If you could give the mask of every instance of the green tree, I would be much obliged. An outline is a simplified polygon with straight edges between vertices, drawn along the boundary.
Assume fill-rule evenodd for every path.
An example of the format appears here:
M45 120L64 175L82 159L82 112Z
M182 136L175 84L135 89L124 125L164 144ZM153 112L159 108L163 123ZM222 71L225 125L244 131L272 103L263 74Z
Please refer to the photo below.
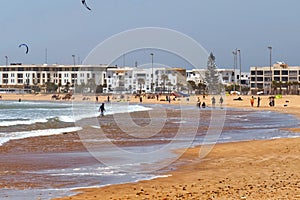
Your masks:
M205 80L207 84L208 93L211 94L218 94L221 92L220 89L219 78L215 61L215 56L211 53L208 59L207 65L207 69L205 73Z
M162 74L161 77L161 78L163 81L162 85L163 87L163 91L165 91L166 81L168 80L168 76L166 74Z
M88 89L89 87L90 91L91 92L95 91L96 87L95 79L92 78L87 80L87 84L86 85Z
M142 92L142 87L145 83L145 80L143 78L139 78L137 81L140 88L140 95Z
M51 92L57 92L58 87L55 83L51 82L46 82L45 85L46 89L46 93Z
M193 91L198 88L197 87L197 86L195 82L191 80L189 80L187 85L188 89L188 92Z

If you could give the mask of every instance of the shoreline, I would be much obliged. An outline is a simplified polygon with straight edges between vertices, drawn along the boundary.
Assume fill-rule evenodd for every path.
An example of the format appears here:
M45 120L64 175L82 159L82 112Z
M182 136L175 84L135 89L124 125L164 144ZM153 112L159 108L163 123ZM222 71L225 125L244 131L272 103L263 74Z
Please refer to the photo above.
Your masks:
M203 198L208 199L212 198L219 199L227 198L254 199L276 199L279 197L288 198L292 197L296 198L300 198L300 187L299 176L294 176L300 171L297 167L300 163L300 157L298 157L300 150L298 146L300 138L279 139L235 142L216 144L208 156L199 161L198 155L201 147L190 148L177 162L184 162L186 165L180 165L175 171L171 172L172 177L161 178L133 183L121 184L90 189L75 190L80 193L72 197L57 198L61 200L97 199L100 195L103 199L119 198L134 199L141 199L145 198L156 199L172 199L176 198L197 199ZM283 106L291 96L285 96L277 102L277 107L269 107L263 104L260 108L247 106L251 96L243 96L244 102L232 102L233 97L227 98L225 103L227 107L242 109L259 110L257 109L291 114L300 119L300 107L296 105L300 98L295 95L291 104L288 108ZM299 128L287 129L290 131L300 132ZM291 179L298 182L285 181ZM286 165L284 169L281 165L282 163ZM279 190L284 186L284 190ZM287 157L290 153L291 158ZM231 100L231 104L227 102Z
M254 182L261 177L247 167L246 163L251 166L254 162L250 157L262 158L264 159L282 155L282 157L286 157L286 152L281 152L281 148L286 150L286 147L293 146L300 142L300 138L280 139L254 141L223 143L225 144L217 144L209 155L202 160L197 159L200 147L192 148L185 153L179 161L188 164L185 166L181 166L173 172L171 177L161 178L144 181L140 181L136 183L119 184L97 188L75 190L81 193L70 197L58 198L59 199L70 199L74 200L79 199L94 199L101 194L104 199L125 197L129 199L144 198L151 197L161 199L161 197L169 199L181 197L192 198L196 197L207 198L214 196L219 198L224 197L230 198L233 193L227 193L231 190L225 185L236 185L234 192L246 190L242 187L238 188L238 183L241 184L241 179L235 175L234 170L242 166L248 174L255 173L251 176L256 177L250 180ZM299 119L300 114L298 105L296 105L300 98L294 95L288 107L282 106L290 96L287 96L277 102L277 107L271 108L265 105L259 108L255 107L251 108L249 101L250 96L243 96L244 102L233 102L231 96L226 98L225 107L231 107L243 109L264 110L269 110L275 112L280 112L294 115ZM294 163L295 166L300 163L296 154L300 153L296 147L291 153L295 157L297 162L287 159L287 163ZM299 170L292 168L279 176L283 177L287 174L292 177L292 171L296 174ZM255 196L256 199L270 198L269 193L264 190L264 196ZM277 171L284 170L280 167L276 166L276 160L267 164L275 166ZM213 167L215 170L223 172L219 175L214 175L214 172L205 165ZM261 173L265 173L269 175L269 179L274 172L270 169L266 171L261 171ZM228 174L233 174L235 178L229 177L230 181L222 180ZM232 162L231 166L219 165L223 161L228 164L228 162ZM259 163L258 171L261 167L266 168L266 163ZM249 158L241 156L239 153L248 153ZM157 103L156 100L151 102L146 100L143 103ZM267 184L267 189L270 184L277 185L277 181ZM194 105L194 101L189 101L188 105ZM295 198L298 194L298 190L295 189L296 193L293 194ZM299 127L292 130L288 130L299 132ZM269 155L270 148L275 150ZM250 153L244 149L253 149ZM230 154L240 157L238 159L228 154ZM199 173L199 179L193 179ZM207 190L204 186L208 186L211 190ZM215 188L212 183L219 185ZM200 189L201 195L196 194ZM201 169L200 173L195 169ZM300 177L293 175L295 179ZM238 172L244 174L243 170ZM274 193L275 197L280 195ZM242 194L239 198L245 197ZM105 101L105 96L101 100ZM201 185L196 184L201 181ZM209 180L210 184L205 183ZM235 150L241 148L241 151ZM219 167L213 166L213 163ZM259 187L255 189L264 189ZM225 169L226 173L221 170ZM255 151L259 150L259 154ZM181 184L179 180L183 180ZM158 102L161 103L168 103L166 102ZM264 146L271 146L269 148ZM165 188L160 190L158 188Z

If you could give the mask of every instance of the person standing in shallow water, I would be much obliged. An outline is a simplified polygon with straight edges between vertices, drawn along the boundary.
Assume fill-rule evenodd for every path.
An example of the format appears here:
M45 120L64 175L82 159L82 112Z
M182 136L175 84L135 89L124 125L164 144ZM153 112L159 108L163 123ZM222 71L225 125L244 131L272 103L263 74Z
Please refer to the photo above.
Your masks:
M219 102L222 108L223 101L224 101L222 97L222 95L219 100Z
M250 102L252 108L254 104L254 98L253 95L250 99Z
M212 100L212 107L215 107L215 103L216 103L215 97L212 97L211 102Z
M201 102L199 97L198 96L197 103L197 107L201 108Z
M102 117L103 115L104 117L105 106L104 108L104 104L103 102L99 108L99 111Z
M260 103L261 99L259 96L257 99L257 107L260 107Z

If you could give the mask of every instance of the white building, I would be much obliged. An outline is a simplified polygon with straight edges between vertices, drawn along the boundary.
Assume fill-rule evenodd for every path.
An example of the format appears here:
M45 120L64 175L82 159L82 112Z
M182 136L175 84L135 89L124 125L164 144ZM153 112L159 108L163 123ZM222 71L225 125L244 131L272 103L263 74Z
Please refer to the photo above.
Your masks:
M180 87L183 86L186 80L185 73L185 69L177 68L143 68L145 69L137 68L131 68L128 67L124 68L111 68L107 70L106 83L107 81L107 92L117 93L120 92L132 93L147 92L160 92L176 90Z
M270 94L272 89L272 93L284 93L282 94L288 93L299 94L300 74L300 66L288 66L286 63L278 62L272 66L258 67L250 67L251 79L250 83L251 85L251 92L254 94L259 91L263 91L266 94Z
M57 64L50 65L46 64L40 65L28 65L16 64L12 64L7 66L0 66L0 86L3 88L21 88L25 86L44 86L48 82L63 86L67 84L73 85L75 82L75 85L88 84L91 80L97 85L105 83L106 65L75 65L55 65Z
M245 86L249 86L250 82L250 73L246 72L242 72L241 75L241 80L240 79L240 71L239 69L233 70L235 69L216 69L217 73L218 73L220 82L225 85L229 85L236 84L236 85L240 84L239 80L241 83L241 85ZM206 69L194 69L190 70L187 70L187 81L194 81L197 86L200 83L205 83L205 75Z

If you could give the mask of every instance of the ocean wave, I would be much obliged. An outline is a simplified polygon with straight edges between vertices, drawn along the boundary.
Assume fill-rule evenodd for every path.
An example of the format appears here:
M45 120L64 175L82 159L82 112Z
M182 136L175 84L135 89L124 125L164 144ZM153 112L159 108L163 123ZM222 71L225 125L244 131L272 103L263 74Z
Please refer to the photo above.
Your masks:
M3 144L8 142L12 140L22 139L34 137L43 136L56 135L64 133L78 131L82 129L81 127L66 127L68 128L50 129L40 130L24 131L20 132L4 133L0 133L0 146L4 145Z
M18 125L28 125L36 123L45 123L49 120L46 118L42 118L40 119L32 119L34 120L27 119L23 119L11 120L13 119L8 120L0 121L0 127L4 127Z

